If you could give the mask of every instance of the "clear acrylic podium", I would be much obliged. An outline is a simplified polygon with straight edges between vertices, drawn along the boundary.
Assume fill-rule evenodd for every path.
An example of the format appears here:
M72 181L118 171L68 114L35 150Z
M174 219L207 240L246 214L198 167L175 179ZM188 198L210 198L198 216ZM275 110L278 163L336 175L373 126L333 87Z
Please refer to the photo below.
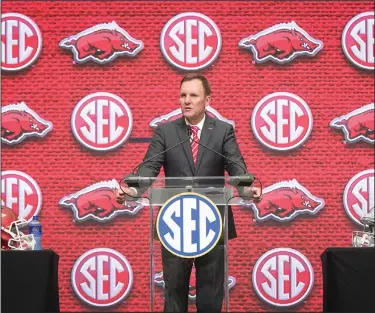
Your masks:
M235 206L239 206L239 191L242 188L237 185L245 178L240 176L236 177L231 176L217 177L164 177L132 177L130 181L137 183L140 192L148 191L142 195L142 200L149 205L150 248L149 286L150 288L150 312L154 312L155 288L155 269L154 265L155 257L160 251L160 249L155 249L155 241L158 241L156 231L156 219L161 207L170 199L175 196L184 193L197 193L207 198L217 206L219 206L223 224L222 227L222 235L224 247L224 311L229 312L228 264L228 205Z

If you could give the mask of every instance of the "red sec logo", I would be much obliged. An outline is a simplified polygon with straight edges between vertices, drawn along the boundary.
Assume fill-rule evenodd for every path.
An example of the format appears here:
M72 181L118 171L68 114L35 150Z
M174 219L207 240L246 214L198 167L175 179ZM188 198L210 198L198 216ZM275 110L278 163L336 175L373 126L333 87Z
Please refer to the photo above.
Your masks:
M71 274L71 280L74 291L79 298L86 303L98 307L105 307L115 305L124 299L129 293L131 289L133 281L133 273L130 265L127 259L121 254L113 249L105 248L96 248L86 252L77 259L73 267Z
M300 252L289 248L277 248L267 252L258 259L254 267L252 275L252 280L255 291L260 298L267 303L279 307L286 307L293 306L303 301L308 296L312 289L314 281L314 275L312 266L308 259Z
M78 102L72 113L71 120L71 127L74 135L78 142L87 148L98 151L106 151L114 149L120 146L127 140L131 133L133 121L130 109L125 101L119 97L113 94L105 92L98 92L87 96Z
M374 206L374 177L375 169L369 169L358 173L353 177L349 181L346 186L344 191L343 202L345 210L348 216L356 223L361 226L363 226L360 220L363 216L367 214Z
M2 172L1 177L1 203L15 212L19 219L25 219L29 223L34 215L38 215L42 204L42 195L39 186L35 180L27 174L20 171L10 170Z
M16 13L6 13L1 16L2 54L2 58L1 69L7 71L17 71L29 67L38 57L41 51L42 45L42 37L39 29L35 22L28 17L24 15Z
M353 17L346 25L342 34L342 48L347 58L356 66L363 69L374 70L374 12L364 12Z
M162 31L160 41L161 51L166 60L172 65L183 70L199 70L208 66L214 62L220 53L222 43L221 34L215 23L208 17L199 13L189 12L177 15L167 22Z
M294 149L302 145L308 138L312 130L313 120L311 112L309 107L303 99L293 94L285 92L277 92L266 96L258 102L253 111L251 119L251 126L255 136L261 144L271 149L279 151L286 151Z

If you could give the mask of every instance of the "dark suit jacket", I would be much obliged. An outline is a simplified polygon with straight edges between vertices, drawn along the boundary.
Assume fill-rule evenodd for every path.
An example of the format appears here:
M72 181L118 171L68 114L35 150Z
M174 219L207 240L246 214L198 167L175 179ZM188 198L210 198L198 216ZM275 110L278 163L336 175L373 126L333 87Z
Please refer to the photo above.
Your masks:
M143 177L156 177L163 165L166 177L215 176L224 176L224 170L226 169L230 176L236 176L244 174L244 170L236 164L228 161L219 155L199 145L196 168L194 166L190 142L189 140L183 144L174 148L139 167L137 174ZM201 134L200 143L207 146L212 149L241 164L246 168L244 161L237 143L232 125L217 119L212 118L206 114L206 117ZM184 117L174 121L159 125L156 129L151 143L144 159L145 160L171 147L188 138L187 128ZM229 206L228 213L228 238L231 239L237 237L232 210ZM199 182L199 185L224 185L223 181L219 182L217 180L211 181ZM143 192L147 187L139 189L139 192ZM186 181L181 181L181 183L186 185ZM222 212L224 208L218 209ZM173 185L177 184L174 180Z

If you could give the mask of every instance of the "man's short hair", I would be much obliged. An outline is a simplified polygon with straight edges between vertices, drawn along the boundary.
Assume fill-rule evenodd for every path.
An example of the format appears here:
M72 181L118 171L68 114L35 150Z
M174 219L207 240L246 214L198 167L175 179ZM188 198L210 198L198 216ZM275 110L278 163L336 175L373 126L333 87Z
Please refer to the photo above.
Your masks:
M181 81L180 85L180 89L184 82L189 81L196 79L200 80L202 83L204 90L205 96L210 96L211 94L211 89L208 81L206 77L198 73L190 73L186 75L185 75Z

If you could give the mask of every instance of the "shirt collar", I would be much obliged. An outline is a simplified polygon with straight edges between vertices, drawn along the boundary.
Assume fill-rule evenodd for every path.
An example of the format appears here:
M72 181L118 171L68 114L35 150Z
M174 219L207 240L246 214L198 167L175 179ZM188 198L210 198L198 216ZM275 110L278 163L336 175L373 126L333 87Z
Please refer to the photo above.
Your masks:
M195 125L191 125L193 124L189 123L187 119L185 118L186 125L196 126L200 129L198 130L202 130L203 128L203 127L205 120L206 116L204 115L203 119L197 124Z

